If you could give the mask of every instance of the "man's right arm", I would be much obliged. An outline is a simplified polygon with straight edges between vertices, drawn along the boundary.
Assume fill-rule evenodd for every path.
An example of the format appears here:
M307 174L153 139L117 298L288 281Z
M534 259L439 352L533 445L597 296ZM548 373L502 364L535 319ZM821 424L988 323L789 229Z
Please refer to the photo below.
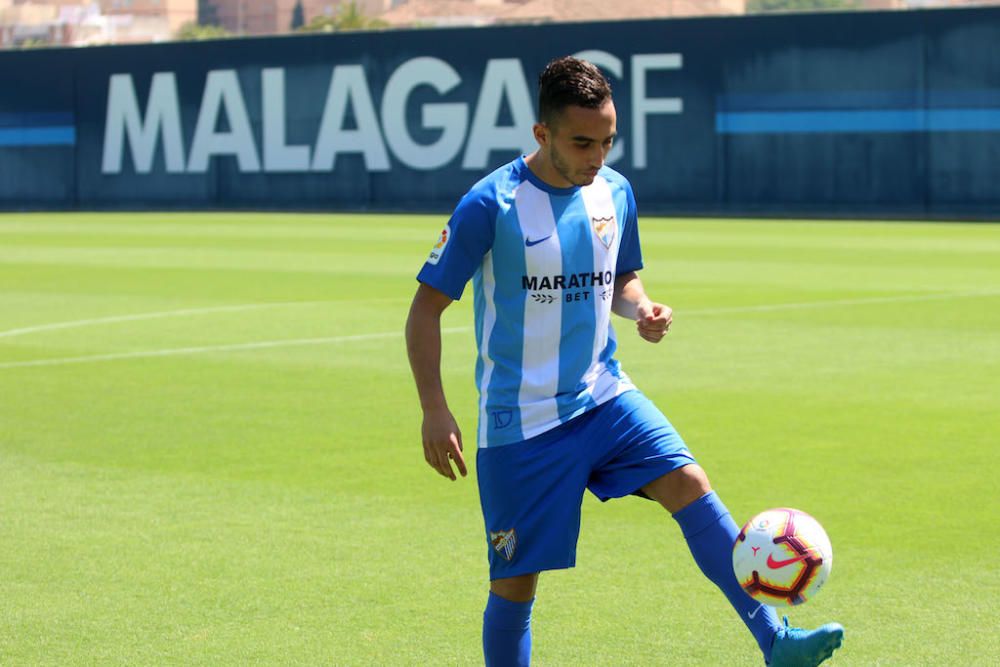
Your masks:
M451 464L453 459L461 476L467 476L467 471L462 452L463 446L460 430L447 404L441 378L441 314L452 303L452 299L442 292L421 282L413 299L406 325L406 336L408 356L423 411L422 437L426 462L445 477L456 480Z

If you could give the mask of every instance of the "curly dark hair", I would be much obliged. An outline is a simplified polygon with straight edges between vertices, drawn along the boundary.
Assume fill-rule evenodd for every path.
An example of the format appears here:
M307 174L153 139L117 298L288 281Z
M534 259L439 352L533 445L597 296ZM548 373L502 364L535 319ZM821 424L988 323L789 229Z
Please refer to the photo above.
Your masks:
M589 62L569 56L553 59L539 75L539 120L544 123L551 123L567 106L577 106L594 109L599 108L611 97L611 87L609 81L596 66Z

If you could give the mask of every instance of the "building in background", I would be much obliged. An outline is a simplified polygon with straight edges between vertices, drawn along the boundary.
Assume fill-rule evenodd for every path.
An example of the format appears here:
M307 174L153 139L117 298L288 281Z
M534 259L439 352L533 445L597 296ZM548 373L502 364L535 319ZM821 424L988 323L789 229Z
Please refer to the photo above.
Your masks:
M89 3L76 0L47 0L43 2L28 0L0 0L0 47L13 47L38 45L71 46L156 42L168 41L184 23L197 20L197 0L97 0Z
M363 15L380 19L391 28L499 25L745 14L759 10L759 0L353 0ZM166 41L175 38L182 25L199 21L199 0L0 0L0 48L46 45L73 46ZM352 0L202 0L202 21L212 23L237 36L282 34L291 32L297 5L301 4L301 18L305 24L318 17L331 17L344 10ZM910 9L1000 4L1000 0L829 0L831 7L866 9ZM795 0L767 0L768 12L804 6Z
M171 33L176 32L183 24L198 20L198 0L100 0L101 14L108 16L130 16L143 19L158 18L164 19Z
M219 25L235 35L258 35L279 34L291 32L293 13L298 0L211 0L211 4L215 7ZM332 16L349 4L351 0L301 0L304 17L306 23L318 16ZM393 0L355 0L354 4L367 16L378 16L392 8Z
M606 0L409 0L389 10L380 17L391 25L399 27L416 25L423 26L476 25L614 20L703 15L742 14L745 10L745 0L617 0L613 2Z
M5 47L36 44L64 44L68 42L67 26L60 21L61 5L57 2L33 3L21 2L17 0L0 0L0 47Z
M381 14L379 18L395 27L419 26L424 27L457 26L479 26L495 24L503 17L526 3L521 1L507 0L407 0Z

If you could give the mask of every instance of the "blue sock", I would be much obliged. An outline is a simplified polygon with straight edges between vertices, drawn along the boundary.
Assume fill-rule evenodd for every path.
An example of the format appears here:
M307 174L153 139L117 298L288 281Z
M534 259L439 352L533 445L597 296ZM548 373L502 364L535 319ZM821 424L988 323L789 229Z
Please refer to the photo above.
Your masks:
M694 559L705 575L722 590L735 610L754 636L764 655L765 661L769 661L771 645L774 636L781 625L774 609L756 601L747 594L739 584L732 567L732 549L740 530L725 506L713 490L679 511L673 517L680 526Z
M526 602L511 601L494 594L491 590L484 614L483 631L483 647L486 667L526 667L530 664L531 644L530 619L533 600Z

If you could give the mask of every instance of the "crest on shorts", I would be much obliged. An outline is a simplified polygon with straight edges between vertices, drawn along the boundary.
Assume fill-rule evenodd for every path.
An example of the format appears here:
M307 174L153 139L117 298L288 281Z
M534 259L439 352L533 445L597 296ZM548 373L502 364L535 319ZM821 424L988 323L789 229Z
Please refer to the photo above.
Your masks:
M493 532L489 533L492 546L500 556L509 561L513 558L517 545L517 539L515 529L510 530Z
M606 217L597 217L591 216L592 228L605 247L609 248L614 240L616 229L615 216L611 215Z

